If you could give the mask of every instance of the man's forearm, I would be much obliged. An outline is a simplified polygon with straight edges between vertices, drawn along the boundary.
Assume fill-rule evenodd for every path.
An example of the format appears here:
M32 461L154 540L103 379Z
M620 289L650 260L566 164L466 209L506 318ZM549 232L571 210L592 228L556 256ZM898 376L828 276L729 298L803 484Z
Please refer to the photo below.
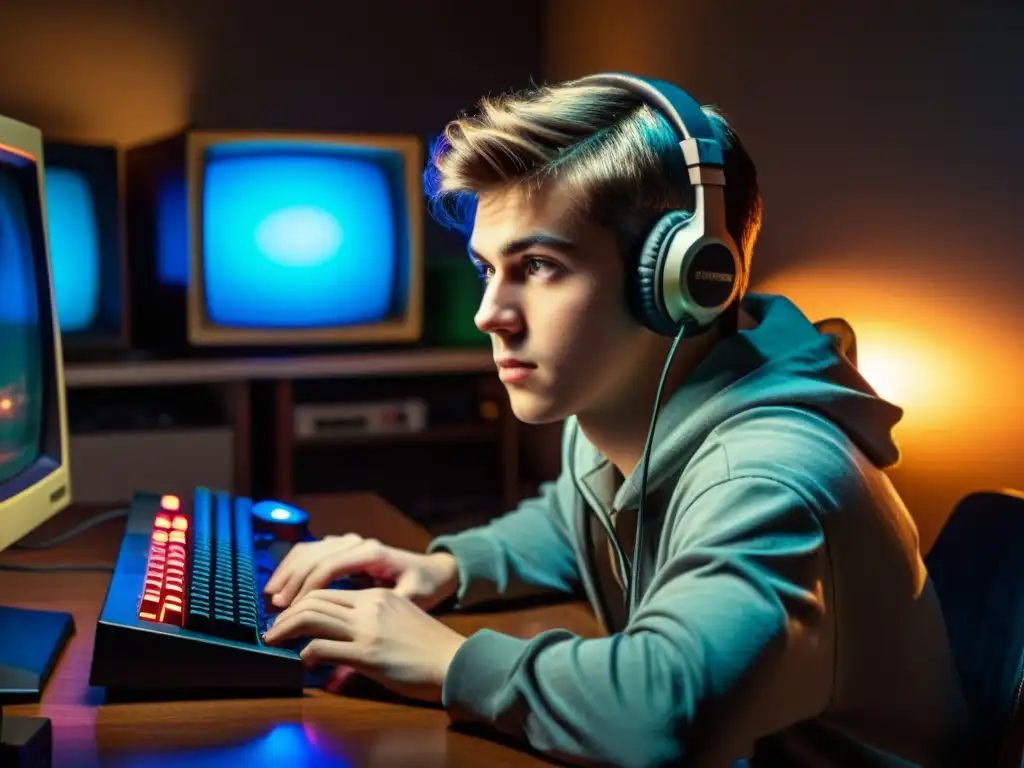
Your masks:
M546 593L571 593L579 582L578 562L564 520L558 507L558 490L556 482L544 485L538 497L523 502L518 508L487 525L435 539L427 551L434 553L450 553L457 565L457 600L463 607L493 600L523 597Z

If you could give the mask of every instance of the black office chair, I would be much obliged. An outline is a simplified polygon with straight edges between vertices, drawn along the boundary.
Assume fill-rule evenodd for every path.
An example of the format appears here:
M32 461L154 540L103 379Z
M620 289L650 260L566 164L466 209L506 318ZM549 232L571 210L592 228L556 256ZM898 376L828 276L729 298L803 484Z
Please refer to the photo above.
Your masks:
M856 368L857 364L857 348L855 332L850 324L842 318L829 318L814 323L814 327L821 333L834 336L836 350L841 354Z
M962 689L975 718L975 731L972 738L973 758L969 764L978 768L1020 768L1024 759L1024 708L1022 704L1024 681L1024 495L1009 491L971 493L958 504L925 561L942 605Z

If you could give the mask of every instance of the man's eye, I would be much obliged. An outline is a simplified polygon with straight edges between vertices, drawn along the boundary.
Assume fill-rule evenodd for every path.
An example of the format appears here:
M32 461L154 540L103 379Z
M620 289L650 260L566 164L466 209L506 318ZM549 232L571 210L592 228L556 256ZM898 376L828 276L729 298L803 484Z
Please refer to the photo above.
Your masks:
M537 258L531 258L527 260L527 270L533 274L550 274L556 269L555 265L545 259Z

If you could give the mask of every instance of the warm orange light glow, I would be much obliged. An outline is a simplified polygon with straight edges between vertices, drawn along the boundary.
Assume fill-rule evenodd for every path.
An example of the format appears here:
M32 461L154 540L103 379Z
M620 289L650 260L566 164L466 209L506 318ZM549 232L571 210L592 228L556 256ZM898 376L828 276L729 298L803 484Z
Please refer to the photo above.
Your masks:
M180 509L180 498L173 495L165 495L161 497L160 505L165 511L175 512Z
M12 411L14 406L12 398L8 397L2 397L0 400L0 412L6 413Z
M1022 363L1011 351L1019 347L1010 309L976 304L964 294L969 287L924 283L928 276L903 279L880 275L876 281L852 268L849 274L833 268L806 268L779 273L753 287L757 292L782 294L793 300L812 321L839 315L853 326L856 336L860 372L881 396L902 407L906 413L896 436L943 434L971 444L1003 433L1008 423L1024 421L1024 414L1010 384L1024 374Z
M812 321L837 316L849 321L857 337L858 369L879 395L904 408L904 417L893 432L901 451L901 463L888 473L919 527L922 550L926 552L957 501L975 490L1008 487L1024 488L1024 470L1017 457L1024 438L1024 402L1018 396L1016 383L1024 379L1024 356L1019 354L1022 319L1015 299L981 284L974 284L939 271L905 270L905 259L893 254L891 270L876 258L872 268L854 257L828 254L814 261L814 265L791 269L754 284L752 291L787 295Z
M957 414L957 404L967 401L977 389L976 372L958 362L955 353L933 336L908 323L864 318L859 321L850 321L858 338L858 369L880 396L904 408L906 420L922 429L948 427Z
M3 82L4 105L18 105L21 117L31 124L48 123L52 130L86 142L105 142L113 138L127 143L162 134L188 120L190 99L195 82L195 47L186 33L188 12L170 5L147 9L141 4L126 14L117 5L104 8L64 3L58 13L38 3L3 3L3 44L0 48L0 70L19 74ZM44 51L60 51L59 57Z

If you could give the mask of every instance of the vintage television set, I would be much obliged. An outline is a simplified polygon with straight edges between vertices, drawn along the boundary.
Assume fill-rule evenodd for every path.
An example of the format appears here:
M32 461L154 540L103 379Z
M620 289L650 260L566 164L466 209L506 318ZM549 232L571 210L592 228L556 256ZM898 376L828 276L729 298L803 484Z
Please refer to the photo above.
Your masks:
M71 490L68 460L68 436L61 347L48 246L43 145L41 131L12 119L0 117L0 551L11 545L71 503ZM0 703L38 699L75 626L69 613L33 610L0 605ZM0 714L0 764L15 755L22 756L36 738L49 739L48 721L40 718L4 718Z
M70 360L114 355L128 348L130 336L127 290L127 260L124 246L123 185L120 149L112 145L92 145L44 140L45 184L44 194L55 297L65 357Z
M322 135L191 130L126 151L129 245L139 264L133 267L134 326L145 338L143 346L196 348L329 346L414 344L420 338L423 321L422 146L416 137L397 135Z

